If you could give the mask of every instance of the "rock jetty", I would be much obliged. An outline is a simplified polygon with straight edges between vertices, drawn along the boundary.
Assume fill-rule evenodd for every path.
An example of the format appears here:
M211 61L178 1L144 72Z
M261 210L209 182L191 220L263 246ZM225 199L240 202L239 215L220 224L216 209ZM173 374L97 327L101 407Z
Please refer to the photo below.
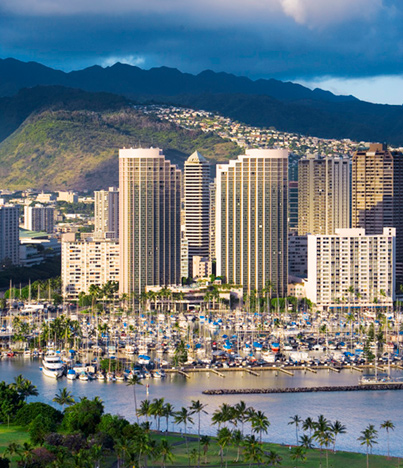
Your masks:
M249 394L260 394L301 393L324 392L340 392L363 391L386 390L403 390L403 383L384 383L347 386L330 386L308 387L270 388L238 389L214 389L201 392L206 395L226 395Z

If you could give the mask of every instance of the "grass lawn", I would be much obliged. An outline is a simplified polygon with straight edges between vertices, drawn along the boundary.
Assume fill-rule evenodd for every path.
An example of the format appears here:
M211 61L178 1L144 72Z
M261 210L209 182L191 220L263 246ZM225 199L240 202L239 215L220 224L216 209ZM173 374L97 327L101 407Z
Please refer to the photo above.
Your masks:
M276 451L282 458L281 468L304 468L320 468L320 450L309 450L306 454L307 459L304 464L298 460L298 465L291 459L289 447L279 445L264 443L263 448L265 452L272 450ZM166 466L179 467L189 466L185 440L183 436L175 433L165 434L153 434L153 438L159 442L164 437L172 446L172 451L174 455L174 460L172 464ZM366 458L364 454L345 452L340 451L336 453L328 451L328 468L366 468ZM11 425L0 425L0 456L10 443L22 444L29 441L29 435L22 427ZM369 460L369 468L403 468L403 463L397 458L388 459L384 456L370 455ZM204 464L204 453L201 447L201 466L220 467L219 447L213 437L207 453L207 464ZM241 451L240 461L236 464L237 449L232 446L224 450L224 468L249 467L249 463L243 460ZM198 449L197 436L189 435L188 444L190 454ZM102 468L110 468L117 459L113 454L109 454L103 459ZM149 468L162 466L160 462L155 462L150 460L148 464ZM322 468L327 468L325 451L322 455ZM197 466L197 458L191 458L191 467ZM267 468L268 464L265 459L260 466ZM13 467L18 466L14 462ZM258 466L252 463L252 467Z

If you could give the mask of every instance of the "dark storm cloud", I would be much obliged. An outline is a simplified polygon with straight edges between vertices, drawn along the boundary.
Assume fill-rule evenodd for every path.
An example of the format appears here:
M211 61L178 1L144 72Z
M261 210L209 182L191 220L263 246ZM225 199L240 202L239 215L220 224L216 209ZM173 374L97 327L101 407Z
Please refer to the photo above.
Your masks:
M248 2L237 0L200 0L196 2L181 0L150 0L146 2L124 0L106 1L72 0L68 2L57 0L2 0L0 8L0 53L2 57L11 56L25 60L34 60L65 69L74 69L96 63L106 65L118 60L147 67L164 65L176 67L184 71L195 72L208 68L253 76L271 76L283 78L312 77L327 75L346 77L360 77L403 73L403 41L401 31L403 16L399 1L363 0L252 0Z

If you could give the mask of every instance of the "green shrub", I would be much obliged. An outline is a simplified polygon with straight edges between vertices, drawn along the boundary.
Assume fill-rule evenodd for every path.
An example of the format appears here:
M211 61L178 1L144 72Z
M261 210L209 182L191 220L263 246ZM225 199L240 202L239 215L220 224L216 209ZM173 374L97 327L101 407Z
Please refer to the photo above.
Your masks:
M39 402L32 402L34 403L29 403L22 407L16 414L15 423L22 426L27 426L39 416L48 418L52 423L57 424L61 422L63 418L63 414L58 410L47 404Z

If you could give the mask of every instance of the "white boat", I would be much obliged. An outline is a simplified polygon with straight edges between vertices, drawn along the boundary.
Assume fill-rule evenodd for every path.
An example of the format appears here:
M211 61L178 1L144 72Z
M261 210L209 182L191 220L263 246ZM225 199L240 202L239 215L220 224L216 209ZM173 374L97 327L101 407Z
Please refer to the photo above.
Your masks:
M67 379L70 380L75 380L77 378L77 374L75 370L73 369L69 369L67 372Z
M139 355L138 358L138 363L142 365L146 365L150 364L151 360L151 358L149 356L145 355Z
M84 381L88 381L88 376L87 372L84 371L80 373L78 378L80 379L78 380Z
M25 349L23 353L23 357L26 358L30 358L31 356L31 351L29 349Z
M43 374L49 377L57 379L63 375L64 369L64 365L59 355L53 353L49 353L44 356L42 362L43 366L42 370Z

